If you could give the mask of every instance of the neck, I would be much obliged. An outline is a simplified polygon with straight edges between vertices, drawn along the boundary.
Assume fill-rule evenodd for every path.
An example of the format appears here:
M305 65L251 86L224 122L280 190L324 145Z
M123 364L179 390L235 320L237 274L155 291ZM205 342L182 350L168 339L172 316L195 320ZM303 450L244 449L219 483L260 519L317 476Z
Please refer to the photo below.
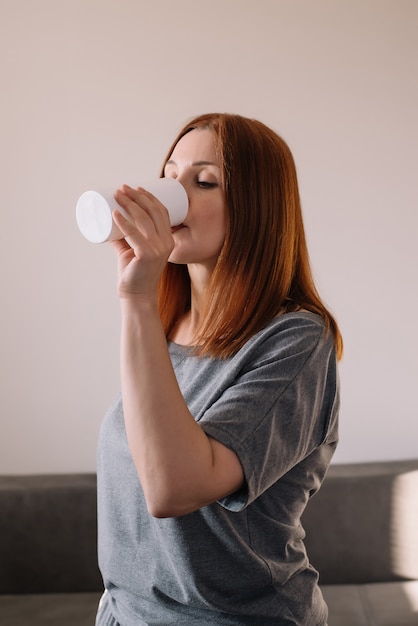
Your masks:
M203 302L210 276L206 269L198 266L188 265L190 279L191 291L191 308L177 323L170 336L171 340L182 345L194 345L197 330L199 326L201 318L201 311L203 306Z

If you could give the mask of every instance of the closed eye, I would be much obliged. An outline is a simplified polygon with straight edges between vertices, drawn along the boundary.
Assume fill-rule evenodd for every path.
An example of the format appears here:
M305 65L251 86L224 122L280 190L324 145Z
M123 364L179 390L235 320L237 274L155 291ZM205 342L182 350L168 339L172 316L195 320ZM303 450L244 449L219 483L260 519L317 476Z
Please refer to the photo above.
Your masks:
M209 189L214 188L218 186L218 184L214 182L210 182L206 181L198 180L197 183L198 186L204 189Z

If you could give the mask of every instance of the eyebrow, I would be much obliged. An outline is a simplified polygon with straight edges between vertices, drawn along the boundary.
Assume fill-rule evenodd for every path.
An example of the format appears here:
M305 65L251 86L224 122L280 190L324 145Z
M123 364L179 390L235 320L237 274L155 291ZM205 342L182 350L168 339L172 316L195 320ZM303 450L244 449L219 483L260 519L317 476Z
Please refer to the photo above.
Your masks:
M209 161L206 161L202 160L204 161L197 161L192 163L191 165L195 167L197 166L201 166L210 165L215 166L219 168L219 166L217 163ZM171 164L176 165L176 162L173 160L171 159L167 161L166 164L167 165Z

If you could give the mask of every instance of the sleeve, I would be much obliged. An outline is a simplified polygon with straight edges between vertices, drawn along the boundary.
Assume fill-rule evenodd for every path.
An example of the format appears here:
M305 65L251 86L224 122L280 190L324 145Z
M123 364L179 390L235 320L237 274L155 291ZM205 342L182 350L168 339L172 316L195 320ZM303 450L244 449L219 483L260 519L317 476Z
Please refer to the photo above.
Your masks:
M235 511L242 510L292 468L325 442L332 429L334 437L338 408L338 378L333 338L330 333L326 334L323 325L308 319L297 320L293 319L257 339L244 350L240 369L234 381L205 413L200 423L207 434L233 450L240 459L246 480L245 488L219 502L225 507Z

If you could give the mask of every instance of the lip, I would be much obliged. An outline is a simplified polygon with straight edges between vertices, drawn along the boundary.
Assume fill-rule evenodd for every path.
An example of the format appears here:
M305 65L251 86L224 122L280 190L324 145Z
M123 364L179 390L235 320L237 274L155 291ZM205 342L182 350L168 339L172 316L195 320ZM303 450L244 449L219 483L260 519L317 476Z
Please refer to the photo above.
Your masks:
M184 226L183 224L179 224L181 225L174 226L171 228L171 232L172 234L185 227Z

